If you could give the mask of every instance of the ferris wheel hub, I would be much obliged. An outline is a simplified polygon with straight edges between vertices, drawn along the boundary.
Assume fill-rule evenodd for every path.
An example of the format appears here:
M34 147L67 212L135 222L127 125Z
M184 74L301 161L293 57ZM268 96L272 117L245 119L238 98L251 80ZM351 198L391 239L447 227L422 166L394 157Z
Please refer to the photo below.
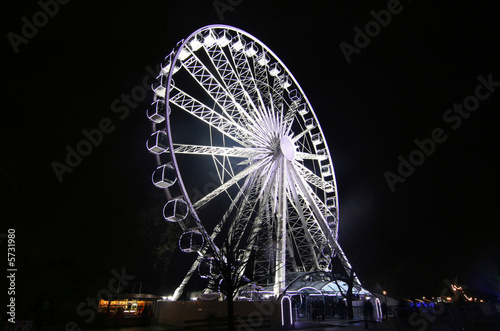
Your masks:
M280 140L280 148L281 152L285 157L287 159L292 162L295 158L296 148L292 140L289 136L282 136Z

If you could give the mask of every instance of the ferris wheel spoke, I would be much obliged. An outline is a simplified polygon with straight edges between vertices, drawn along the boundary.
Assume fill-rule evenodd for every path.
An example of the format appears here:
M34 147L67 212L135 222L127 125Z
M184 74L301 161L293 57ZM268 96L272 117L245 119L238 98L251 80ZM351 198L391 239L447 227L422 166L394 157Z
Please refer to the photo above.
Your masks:
M226 136L244 146L246 145L245 141L247 136L251 134L244 128L222 116L218 113L201 102L181 90L177 90L177 94L170 98L170 102L188 113L193 115L213 128L217 130Z
M235 99L232 93L230 93L224 85L220 83L218 79L216 79L212 73L195 54L193 54L182 63L184 67L205 91L217 104L222 110L226 114L227 118L236 123L245 123L247 115L243 108Z
M326 215L331 214L319 197L315 194L311 188L300 175L295 167L290 167L291 171L290 172L295 184L299 187L299 193L308 204L311 209L315 219L324 235L327 238L333 238L332 234L332 230L328 226L326 220Z
M254 77L250 64L248 60L250 56L255 55L258 50L252 41L251 43L237 50L233 47L229 48L233 61L235 70L239 77L239 80L243 89L248 92L250 100L257 100L262 101L262 98L260 91ZM243 40L240 34L238 34L238 39ZM261 102L262 107L265 103Z
M310 160L323 161L328 160L328 156L324 154L317 154L301 152L296 152L295 157L298 160Z
M259 94L264 105L269 105L271 100L270 93L271 95L270 88L268 81L267 66L268 61L268 57L267 52L263 51L258 57L253 57L253 64L255 81Z
M247 186L245 194L245 199L241 199L241 202L238 208L238 211L233 220L229 233L235 247L240 247L241 242L244 236L247 231L248 226L254 222L251 222L254 213L257 206L258 200L258 196L255 192L255 188L249 187Z
M177 154L207 155L212 156L218 156L234 158L240 158L249 159L259 155L259 151L252 148L227 147L211 146L195 145L185 144L173 144L174 148L174 153Z
M322 178L317 175L305 166L298 162L294 162L294 165L299 173L307 182L316 187L324 191L332 190L334 184L330 181L326 181ZM324 169L320 169L327 175L331 175L331 170L328 164Z
M302 229L302 231L306 236L306 241L309 237L311 241L310 244L317 246L325 243L326 239L322 229L318 220L309 205L303 197L297 192L301 191L295 191L296 197L293 197L293 201L294 211L299 214L300 225ZM299 230L297 226L299 225L297 223L295 229ZM312 253L312 247L308 247Z
M261 167L264 161L260 161L250 165L237 174L229 180L225 182L204 197L199 200L193 204L194 209L198 209L205 205L208 202L216 197L223 192L227 190L234 185L240 180L244 178L260 167Z
M210 60L225 84L225 88L228 92L233 102L232 102L236 107L230 109L232 115L235 111L239 112L235 118L235 120L242 124L246 123L249 118L247 110L250 110L253 102L251 97L247 92L248 85L238 76L238 73L224 51L219 45L216 44L211 47L205 48L206 53L210 59ZM233 47L229 47L231 51Z
M319 266L313 247L320 243L315 241L311 232L315 233L312 229L317 228L317 222L307 222L312 218L308 208L302 203L296 190L295 184L289 171L287 173L289 195L291 195L290 200L290 204L294 207L293 211L298 214L297 222L293 222L293 218L289 217L289 227L293 236L293 238L301 259L312 261L312 264L319 269ZM305 266L304 262L301 263ZM321 235L320 238L324 238Z

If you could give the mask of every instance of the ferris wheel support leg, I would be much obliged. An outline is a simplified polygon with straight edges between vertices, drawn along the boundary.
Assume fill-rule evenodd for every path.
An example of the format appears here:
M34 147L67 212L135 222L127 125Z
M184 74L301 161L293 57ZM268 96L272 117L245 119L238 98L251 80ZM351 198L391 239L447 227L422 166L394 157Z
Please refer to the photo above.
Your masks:
M285 280L286 275L285 273L286 267L285 265L286 261L286 228L283 223L283 219L278 222L280 223L278 231L282 233L285 232L285 233L278 237L278 242L276 254L275 273L275 280L273 288L274 296L276 299L281 293L285 287Z
M193 274L198 267L200 263L203 258L203 255L199 255L189 270L179 286L177 288L174 293L172 297L172 301L177 301L178 299L182 294L185 287Z

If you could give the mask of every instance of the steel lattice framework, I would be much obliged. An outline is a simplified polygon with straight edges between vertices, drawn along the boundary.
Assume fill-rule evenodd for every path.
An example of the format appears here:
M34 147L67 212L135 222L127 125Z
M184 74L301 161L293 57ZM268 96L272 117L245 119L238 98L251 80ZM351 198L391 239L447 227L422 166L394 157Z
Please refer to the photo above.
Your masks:
M240 272L251 274L251 280L257 284L273 286L275 296L285 289L287 272L307 272L331 269L331 258L336 255L350 274L352 269L338 242L338 198L334 171L327 143L318 120L304 92L283 62L263 43L248 33L233 27L222 25L212 25L201 28L179 43L165 59L153 89L156 96L147 114L152 122L153 133L147 143L148 150L156 154L158 166L152 177L154 184L165 190L168 201L163 209L166 220L179 223L184 232L179 241L182 251L199 253L173 297L175 301L191 277L201 264L220 251L221 242L225 240L231 243L244 261L251 260ZM217 274L204 276L214 279Z

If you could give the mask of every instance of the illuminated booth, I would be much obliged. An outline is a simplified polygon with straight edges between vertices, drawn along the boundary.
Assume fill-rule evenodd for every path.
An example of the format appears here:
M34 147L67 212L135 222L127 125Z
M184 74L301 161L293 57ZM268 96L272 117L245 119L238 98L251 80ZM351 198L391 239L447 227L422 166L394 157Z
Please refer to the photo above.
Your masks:
M105 298L110 300L101 299L98 306L96 322L97 326L121 326L144 325L148 325L152 317L157 301L162 299L161 297L150 294L124 293L120 293L116 294L113 294L111 298Z

